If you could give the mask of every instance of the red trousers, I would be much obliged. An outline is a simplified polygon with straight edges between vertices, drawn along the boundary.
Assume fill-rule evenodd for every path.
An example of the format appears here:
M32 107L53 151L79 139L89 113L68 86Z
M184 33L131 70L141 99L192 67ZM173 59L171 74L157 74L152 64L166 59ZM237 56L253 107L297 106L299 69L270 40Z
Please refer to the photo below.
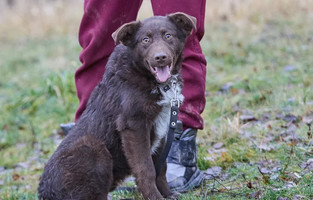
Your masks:
M75 72L75 80L77 91L77 95L79 99L79 106L76 112L75 120L78 120L85 108L90 95L95 86L100 82L104 73L107 60L114 48L114 43L111 34L124 23L136 20L137 14L143 0L85 0L84 5L84 14L81 23L79 33L79 40L82 50L79 58L83 65ZM152 4L154 15L164 15L179 11L184 12L197 18L197 29L192 35L188 37L184 53L184 59L182 69L182 76L184 80L184 86L183 93L186 99L180 109L179 119L183 122L185 128L190 128L203 129L203 120L200 115L204 109L205 103L205 88L206 66L206 61L201 49L199 42L202 38L204 33L205 0L152 0Z

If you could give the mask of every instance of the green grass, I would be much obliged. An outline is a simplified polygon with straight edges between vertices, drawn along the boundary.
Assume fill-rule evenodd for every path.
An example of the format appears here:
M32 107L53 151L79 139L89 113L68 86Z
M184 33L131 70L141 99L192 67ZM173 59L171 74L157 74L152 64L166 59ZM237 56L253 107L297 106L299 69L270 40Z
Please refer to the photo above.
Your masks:
M35 199L38 181L43 168L44 164L53 152L56 147L56 130L59 123L73 121L73 115L78 104L74 83L74 71L79 65L77 56L80 50L76 37L68 36L62 36L54 38L24 39L20 41L3 42L2 46L5 51L0 51L0 63L2 75L0 82L0 109L1 113L0 118L0 167L3 167L0 171L2 184L0 184L0 197L6 199Z
M215 166L221 167L224 175L213 180L206 180L201 187L183 195L181 199L246 199L260 190L260 199L276 199L280 197L287 197L292 200L295 195L301 195L303 199L313 199L313 172L300 166L313 156L313 142L307 135L308 127L301 118L313 115L313 20L307 20L308 16L297 13L293 16L289 15L281 15L262 20L254 19L242 27L231 21L218 21L207 25L207 33L201 43L208 62L207 69L207 97L206 108L203 114L205 129L198 134L198 167L203 170ZM78 104L74 83L74 73L79 65L78 57L80 49L75 35L57 35L44 38L25 37L14 40L1 40L0 59L1 76L0 87L0 199L36 199L36 190L39 178L45 164L62 138L57 135L58 124L72 121ZM130 197L141 198L139 193L113 192L113 199ZM290 124L282 119L288 114L298 117L298 121ZM240 119L242 115L253 115L257 120L245 122ZM213 151L213 145L219 142L223 143L222 151ZM264 164L270 172L263 174L257 169ZM222 92L221 88L228 83L230 86L227 91ZM285 66L292 66L289 71Z

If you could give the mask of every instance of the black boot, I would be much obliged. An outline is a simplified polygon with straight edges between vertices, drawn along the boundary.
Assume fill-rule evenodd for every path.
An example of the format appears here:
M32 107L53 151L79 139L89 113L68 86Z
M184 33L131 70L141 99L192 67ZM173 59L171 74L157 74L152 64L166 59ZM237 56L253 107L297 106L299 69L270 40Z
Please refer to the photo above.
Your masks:
M167 159L167 171L166 175L168 183L172 191L184 192L195 187L200 186L200 185L204 178L203 174L196 165L197 161L197 152L196 141L197 129L187 129L183 132L183 127L181 122L178 122L176 131L175 132L175 137Z

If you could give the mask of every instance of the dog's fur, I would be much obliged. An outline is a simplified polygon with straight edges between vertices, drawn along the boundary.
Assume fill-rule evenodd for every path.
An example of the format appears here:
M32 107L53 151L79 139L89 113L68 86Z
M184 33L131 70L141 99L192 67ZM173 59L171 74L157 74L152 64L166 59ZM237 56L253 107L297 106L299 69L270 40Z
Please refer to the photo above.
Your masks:
M78 199L85 200L98 200L107 199L108 192L113 190L125 177L131 174L135 176L138 189L145 199L156 199L164 197L171 197L172 193L169 188L165 177L166 167L161 171L160 175L156 177L154 165L162 151L169 122L170 108L170 100L174 98L176 89L172 87L167 92L162 88L166 85L170 85L172 80L177 80L178 100L184 100L181 94L182 82L180 74L183 50L186 38L195 27L196 19L183 13L175 13L164 17L162 16L152 17L143 21L131 22L120 27L112 36L116 43L121 42L114 50L109 59L103 79L93 91L87 105L86 109L76 124L59 146L46 165L39 184L38 193L39 199L52 200Z

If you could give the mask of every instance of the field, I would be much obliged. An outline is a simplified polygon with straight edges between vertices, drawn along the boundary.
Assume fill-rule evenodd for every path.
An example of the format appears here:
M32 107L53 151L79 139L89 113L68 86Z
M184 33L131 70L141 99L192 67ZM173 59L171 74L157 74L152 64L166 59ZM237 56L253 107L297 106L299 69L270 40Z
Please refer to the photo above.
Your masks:
M206 180L201 187L183 195L182 199L282 199L306 200L313 199L313 142L312 138L313 120L313 0L266 0L262 1L252 0L207 0L206 33L202 41L202 47L207 60L206 108L203 114L205 129L200 131L197 138L198 148L198 166L206 173ZM78 43L77 34L82 12L82 1L73 0L37 1L33 4L28 4L31 0L21 0L11 8L0 3L0 180L0 200L37 199L36 190L44 165L63 138L58 134L59 124L73 121L75 111L78 104L74 82L74 72L80 65L78 58L81 49ZM138 193L113 192L112 199L129 198L141 198ZM139 15L140 19L152 15L149 3L145 1Z

